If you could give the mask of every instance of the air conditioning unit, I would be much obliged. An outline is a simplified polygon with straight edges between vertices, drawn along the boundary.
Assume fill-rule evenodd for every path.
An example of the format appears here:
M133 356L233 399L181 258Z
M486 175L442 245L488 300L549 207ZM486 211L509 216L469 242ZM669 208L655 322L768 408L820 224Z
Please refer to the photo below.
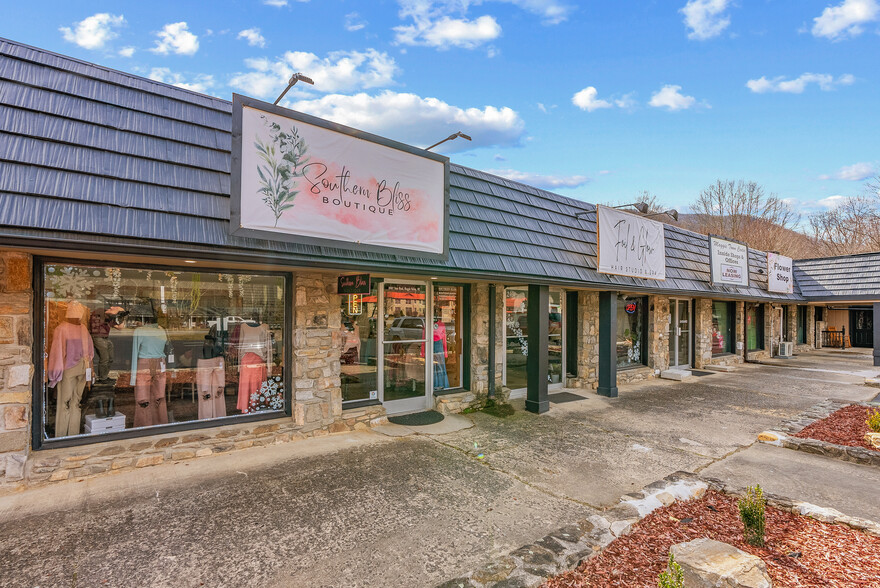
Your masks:
M785 357L789 357L793 356L793 352L794 346L793 342L780 342L779 349L779 355Z

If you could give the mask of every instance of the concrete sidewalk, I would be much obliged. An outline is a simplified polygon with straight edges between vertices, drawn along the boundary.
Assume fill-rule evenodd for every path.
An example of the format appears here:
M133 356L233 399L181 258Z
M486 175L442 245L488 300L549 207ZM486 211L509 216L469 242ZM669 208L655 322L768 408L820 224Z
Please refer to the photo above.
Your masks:
M756 444L702 470L701 475L717 478L738 487L760 484L766 491L837 510L848 515L880 522L880 501L878 497L880 486L880 468L846 462L836 459L763 444Z
M786 465L811 456L780 448L750 447L758 433L830 396L864 400L877 394L852 372L862 369L857 357L850 368L828 371L804 358L802 367L747 365L732 374L721 373L680 382L655 381L621 387L621 398L610 400L587 393L582 401L551 405L549 413L538 416L520 410L504 420L480 413L445 421L428 429L391 428L385 432L406 434L397 438L374 432L336 435L164 465L0 498L0 576L3 586L328 586L427 587L476 569L506 553L613 504L622 495L681 469L742 478L737 485L760 482L768 488L825 506L868 500L869 476L842 485L851 475L831 464L822 486L816 486L809 469ZM868 517L868 503L839 511Z

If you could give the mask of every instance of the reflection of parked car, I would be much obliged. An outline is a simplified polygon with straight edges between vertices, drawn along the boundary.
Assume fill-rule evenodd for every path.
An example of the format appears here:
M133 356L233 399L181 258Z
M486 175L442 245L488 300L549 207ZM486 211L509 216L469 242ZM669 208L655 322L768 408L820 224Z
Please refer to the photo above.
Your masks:
M234 327L246 322L251 326L258 326L257 322L252 320L248 320L238 316L228 316L207 321L208 328L216 326L217 330L224 331L231 331Z
M388 332L388 340L393 341L420 340L424 340L425 336L425 327L424 318L420 317L399 317L394 320Z

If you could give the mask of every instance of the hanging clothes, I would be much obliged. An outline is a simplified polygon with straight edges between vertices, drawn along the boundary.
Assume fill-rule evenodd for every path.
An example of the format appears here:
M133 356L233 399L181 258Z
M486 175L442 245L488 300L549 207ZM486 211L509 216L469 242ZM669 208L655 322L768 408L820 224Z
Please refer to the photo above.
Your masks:
M239 368L239 393L237 403L237 409L244 413L252 412L251 399L252 395L259 392L261 386L267 381L269 368L273 363L272 331L267 324L261 324L255 327L243 322L240 326L237 335L237 348L240 359Z
M198 419L204 419L216 418L226 416L225 391L225 371L223 358L217 357L209 359L198 359L196 371L198 398Z

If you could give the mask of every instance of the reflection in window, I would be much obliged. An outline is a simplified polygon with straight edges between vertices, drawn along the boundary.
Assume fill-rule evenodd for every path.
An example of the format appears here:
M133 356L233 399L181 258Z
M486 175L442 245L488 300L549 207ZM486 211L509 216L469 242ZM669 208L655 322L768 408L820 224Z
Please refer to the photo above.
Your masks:
M462 288L457 286L445 286L435 286L434 292L433 341L433 386L435 391L445 389L462 387L462 361L461 318Z
M751 351L754 350L762 350L764 347L764 319L763 306L759 304L748 304L746 310L746 329L747 349Z
M721 301L713 301L712 328L712 354L732 353L734 341L735 309L734 303Z
M506 341L505 382L506 386L513 390L527 388L528 326L528 290L524 288L507 288L505 298L505 327Z
M50 438L90 434L285 409L283 372L284 278L279 276L55 264L48 263L43 266L44 288L44 436Z
M622 368L644 365L646 352L645 337L647 322L647 306L645 297L637 297L618 295L617 300L617 367Z
M378 312L378 283L374 282L368 295L341 295L341 313L340 336L342 348L340 357L342 398L344 402L363 400L378 400L378 328L377 324Z

